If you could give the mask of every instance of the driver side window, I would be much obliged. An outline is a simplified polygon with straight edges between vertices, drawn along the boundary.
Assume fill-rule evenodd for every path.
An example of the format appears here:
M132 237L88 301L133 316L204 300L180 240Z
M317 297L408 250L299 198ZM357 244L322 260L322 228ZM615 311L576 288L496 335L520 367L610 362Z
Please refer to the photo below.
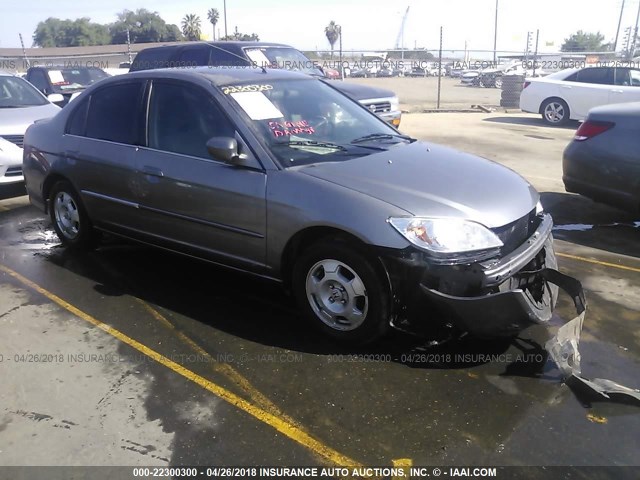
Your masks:
M192 85L188 85L174 83L154 82L151 94L149 109L148 138L148 146L154 149L208 159L211 159L206 146L207 141L213 137L233 137L235 133L233 126L210 95L205 91Z

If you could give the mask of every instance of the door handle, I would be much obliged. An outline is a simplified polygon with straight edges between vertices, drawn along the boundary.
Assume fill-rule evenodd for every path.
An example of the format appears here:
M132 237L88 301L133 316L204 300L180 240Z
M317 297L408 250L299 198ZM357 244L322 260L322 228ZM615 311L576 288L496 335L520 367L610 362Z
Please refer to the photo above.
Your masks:
M159 177L163 177L164 175L162 170L156 167L150 166L143 166L141 170L143 174L153 176Z
M624 91L619 89L614 89L610 91L613 93L624 93Z
M563 85L562 84L561 88L565 89L569 89L573 88L571 86Z

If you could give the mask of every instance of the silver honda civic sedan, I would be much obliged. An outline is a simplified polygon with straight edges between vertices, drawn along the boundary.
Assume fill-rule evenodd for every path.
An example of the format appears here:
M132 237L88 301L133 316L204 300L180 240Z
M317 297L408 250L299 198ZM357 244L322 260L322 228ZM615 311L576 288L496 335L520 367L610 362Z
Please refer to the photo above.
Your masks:
M442 320L483 337L513 335L532 324L548 322L558 291L544 272L557 267L551 237L552 219L542 211L537 191L521 176L491 161L405 136L325 82L298 73L278 70L214 68L150 70L107 79L89 88L51 120L31 126L25 136L24 173L31 203L49 213L57 234L66 247L85 248L93 245L103 231L280 282L295 295L302 312L322 331L341 341L360 343L375 340L417 308L418 321Z

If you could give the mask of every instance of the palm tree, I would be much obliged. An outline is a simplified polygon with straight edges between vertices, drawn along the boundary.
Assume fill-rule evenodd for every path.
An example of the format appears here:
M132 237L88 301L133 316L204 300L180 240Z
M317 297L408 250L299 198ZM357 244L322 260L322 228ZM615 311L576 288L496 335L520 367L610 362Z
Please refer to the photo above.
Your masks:
M195 40L199 40L201 35L201 22L200 17L194 14L186 14L182 21L182 31L186 38L191 41Z
M334 45L338 40L340 36L341 31L340 27L334 22L336 21L331 21L327 27L325 27L325 34L329 43L331 47L331 57L333 57Z
M219 12L216 8L212 8L208 10L207 16L210 23L212 24L213 28L213 40L217 39L216 38L216 26L218 22L219 18Z

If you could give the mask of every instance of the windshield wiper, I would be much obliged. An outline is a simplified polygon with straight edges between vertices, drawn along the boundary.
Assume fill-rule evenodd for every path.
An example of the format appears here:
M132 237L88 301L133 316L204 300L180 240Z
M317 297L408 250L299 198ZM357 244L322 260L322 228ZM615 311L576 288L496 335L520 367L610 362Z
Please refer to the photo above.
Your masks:
M277 143L274 145L293 146L308 146L324 148L333 149L343 151L348 150L343 146L328 142L320 142L312 140L291 140L287 142Z
M381 140L399 138L407 141L411 144L417 140L407 135L400 134L378 133L374 133L372 134L366 135L355 139L350 142L353 144L355 144L373 140Z

